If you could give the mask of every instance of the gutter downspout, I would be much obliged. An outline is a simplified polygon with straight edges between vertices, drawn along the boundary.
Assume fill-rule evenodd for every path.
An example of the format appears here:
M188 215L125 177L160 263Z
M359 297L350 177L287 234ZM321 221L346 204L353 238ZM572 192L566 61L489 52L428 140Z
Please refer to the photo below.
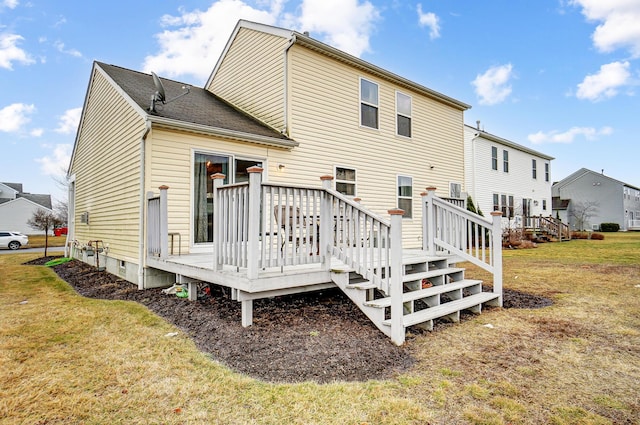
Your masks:
M139 196L140 202L139 209L139 251L138 258L139 262L138 267L138 289L141 290L145 289L144 275L145 261L145 227L144 229L145 222L144 217L146 200L145 189L145 175L146 171L145 162L145 151L146 139L151 129L151 122L147 119L145 122L145 129L140 139L140 192Z
M288 53L291 47L296 43L297 39L296 35L297 34L293 33L289 42L284 50L284 78L283 97L284 95L283 104L283 121L284 125L281 133L289 137L288 120L288 79L289 81L288 72Z

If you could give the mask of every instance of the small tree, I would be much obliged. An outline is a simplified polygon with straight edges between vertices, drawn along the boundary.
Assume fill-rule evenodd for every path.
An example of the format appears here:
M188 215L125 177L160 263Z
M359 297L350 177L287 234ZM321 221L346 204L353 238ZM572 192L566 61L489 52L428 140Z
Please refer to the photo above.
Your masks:
M43 209L39 209L34 212L32 216L27 222L30 227L37 230L41 230L45 232L45 247L44 256L47 257L48 243L48 239L49 231L58 226L63 222L57 215L51 212L47 211Z
M570 215L575 219L575 227L579 230L586 230L584 227L587 222L598 213L599 209L599 203L596 201L587 201L583 202L577 202L572 204Z

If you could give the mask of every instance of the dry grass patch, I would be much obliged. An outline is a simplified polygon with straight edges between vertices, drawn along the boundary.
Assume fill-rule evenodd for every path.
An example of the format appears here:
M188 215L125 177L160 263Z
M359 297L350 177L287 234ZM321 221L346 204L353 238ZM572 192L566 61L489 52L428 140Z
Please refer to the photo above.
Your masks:
M506 251L504 264L505 288L553 298L554 305L540 309L487 309L455 326L441 327L437 332L413 334L408 343L418 361L411 371L391 380L320 385L310 382L299 384L270 384L250 379L227 369L199 351L185 335L166 337L177 329L135 303L91 300L80 297L46 268L19 265L31 257L24 254L0 256L0 321L0 364L0 423L111 423L340 424L611 424L640 423L640 405L637 392L640 375L640 269L640 234L608 234L604 241L578 241L541 245L535 250ZM477 277L472 268L466 275Z

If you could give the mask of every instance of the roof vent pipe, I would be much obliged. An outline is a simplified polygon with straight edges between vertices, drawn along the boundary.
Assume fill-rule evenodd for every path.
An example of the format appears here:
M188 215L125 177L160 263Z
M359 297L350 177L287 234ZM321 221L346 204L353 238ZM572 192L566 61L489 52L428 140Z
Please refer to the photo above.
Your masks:
M477 130L480 130L480 122L482 121L478 120L476 122L477 126Z
M309 31L304 31L303 34L308 37L310 36L310 35Z

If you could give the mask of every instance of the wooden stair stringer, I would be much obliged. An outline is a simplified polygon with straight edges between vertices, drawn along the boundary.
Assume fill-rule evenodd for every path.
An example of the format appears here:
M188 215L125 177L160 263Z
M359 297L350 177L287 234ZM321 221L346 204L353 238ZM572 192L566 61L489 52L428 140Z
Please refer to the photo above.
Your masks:
M367 301L367 292L377 287L374 284L363 279L362 281L355 284L350 284L350 275L351 271L348 269L333 269L331 272L331 279L359 308L379 330L389 337L391 336L391 330L390 326L386 326L382 323L385 319L385 310L380 308L372 307L365 304Z

